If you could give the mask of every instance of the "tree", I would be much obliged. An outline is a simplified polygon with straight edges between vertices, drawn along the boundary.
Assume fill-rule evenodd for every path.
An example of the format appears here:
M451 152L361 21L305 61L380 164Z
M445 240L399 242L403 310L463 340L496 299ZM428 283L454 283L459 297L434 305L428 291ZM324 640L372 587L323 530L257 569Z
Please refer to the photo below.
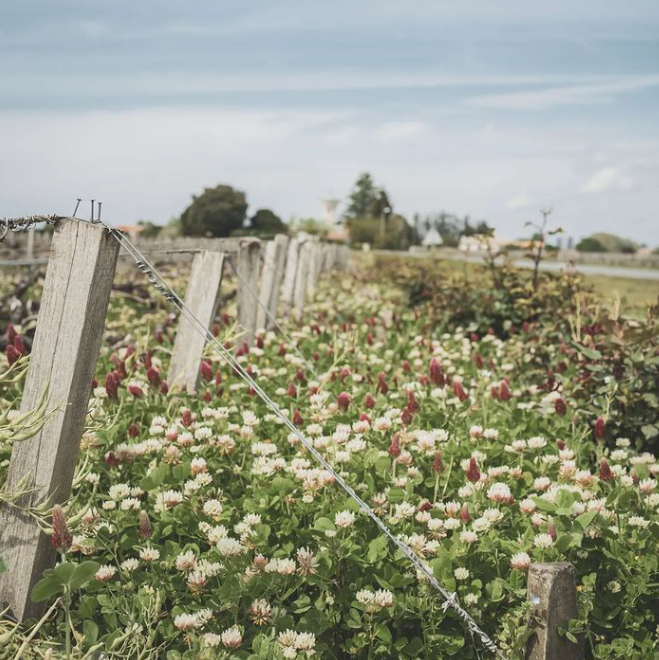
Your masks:
M201 195L193 197L193 201L181 216L182 235L197 236L229 237L232 232L241 228L244 223L248 206L244 192L235 189L228 185L221 184L213 188L207 188Z
M594 237L587 237L578 242L575 249L580 252L606 252L606 248Z
M264 236L273 236L278 233L287 233L288 227L279 216L269 209L259 209L250 219L250 227L254 232Z
M140 220L137 224L142 228L140 232L141 237L150 239L153 238L157 238L163 230L163 226L154 223L150 221Z
M349 197L349 202L348 207L345 213L345 217L349 219L370 218L375 218L380 219L383 213L391 213L391 202L385 189L376 186L370 174L364 172L357 180Z
M589 238L593 239L599 243L606 252L622 253L633 254L641 247L633 241L613 234L603 232L599 232L591 235Z

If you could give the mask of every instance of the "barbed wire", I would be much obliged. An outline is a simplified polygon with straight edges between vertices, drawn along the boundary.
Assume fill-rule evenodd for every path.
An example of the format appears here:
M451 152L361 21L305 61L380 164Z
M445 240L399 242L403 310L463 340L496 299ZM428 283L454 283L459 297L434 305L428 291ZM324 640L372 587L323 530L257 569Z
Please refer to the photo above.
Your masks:
M92 223L102 225L134 260L139 270L147 276L149 283L189 320L194 330L202 336L206 341L252 389L324 469L331 474L338 485L356 502L359 507L377 526L380 530L408 559L425 579L443 598L442 610L446 613L450 608L463 621L472 639L476 653L480 656L475 644L475 637L478 637L483 646L502 660L506 658L489 636L482 630L468 612L461 607L457 593L449 591L440 584L430 567L416 555L412 548L395 535L373 510L355 491L315 447L261 387L230 351L226 349L170 286L156 268L125 234L115 228L97 220ZM0 220L0 242L10 229L16 231L29 228L43 222L54 224L65 217L53 215L44 215ZM258 301L258 295L251 287L246 287ZM88 222L81 219L75 218L78 222ZM1 234L4 226L5 233Z
M315 447L261 387L230 351L226 349L169 285L158 271L128 238L113 228L104 225L125 250L132 254L139 269L146 274L150 283L189 320L192 326L253 390L323 468L329 472L337 483L357 504L362 511L377 525L380 530L408 559L423 576L426 581L440 594L443 600L442 609L446 613L450 608L462 620L469 632L477 654L474 637L478 637L483 646L502 660L506 658L489 636L478 625L468 612L461 607L456 592L450 592L439 583L430 567L415 554L412 548L395 535L373 510L355 491Z
M15 218L0 218L0 242L3 242L10 231L19 231L32 229L40 224L49 224L53 225L65 218L62 216L52 214L48 215L34 215Z

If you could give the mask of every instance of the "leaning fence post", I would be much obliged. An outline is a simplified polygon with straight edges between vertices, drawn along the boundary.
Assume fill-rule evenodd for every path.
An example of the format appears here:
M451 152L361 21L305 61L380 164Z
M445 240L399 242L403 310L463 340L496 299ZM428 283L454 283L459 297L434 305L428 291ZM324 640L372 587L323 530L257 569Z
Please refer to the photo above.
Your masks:
M14 505L5 503L0 512L0 554L7 565L7 571L0 576L0 602L8 604L16 618L22 620L37 615L42 606L32 603L30 596L33 586L45 570L53 565L56 553L48 537L42 533L27 509L45 502L61 502L69 497L87 410L92 381L98 357L119 248L119 244L103 226L66 219L58 224L53 237L36 330L21 406L21 413L34 409L47 387L49 415L40 432L28 440L14 444L5 487L8 494L25 493Z
M241 344L246 343L251 346L255 335L256 327L258 303L257 301L260 264L261 240L254 238L240 239L236 268L238 281L237 285L238 323L244 331L239 340Z
M281 294L283 313L286 317L290 312L294 297L296 276L298 265L300 250L302 244L299 239L296 237L291 239L288 246L285 271Z
M528 598L534 607L530 624L534 631L527 644L525 660L584 660L583 640L579 638L579 643L572 642L564 636L559 635L558 629L560 624L578 616L574 567L568 562L530 564L527 590Z
M289 239L286 235L278 234L274 239L266 244L259 297L260 304L257 311L256 329L270 329L275 325L271 318L276 318L277 308L283 276ZM270 316L266 315L266 308Z
M224 253L204 251L194 256L185 300L185 304L207 329L211 328L218 309L224 262ZM200 378L200 366L206 340L185 315L181 314L168 373L168 384L174 388L184 388L189 392L197 392Z
M308 291L308 275L311 259L312 245L308 240L301 245L298 258L297 269L295 278L294 297L293 305L294 307L294 315L297 320L301 319Z

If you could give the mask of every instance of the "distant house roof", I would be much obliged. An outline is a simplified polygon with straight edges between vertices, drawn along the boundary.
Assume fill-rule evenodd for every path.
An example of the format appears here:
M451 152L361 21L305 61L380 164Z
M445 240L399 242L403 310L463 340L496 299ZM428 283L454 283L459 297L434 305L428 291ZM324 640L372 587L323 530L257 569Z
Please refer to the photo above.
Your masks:
M434 227L428 231L422 241L422 246L438 246L443 244L443 240L441 236Z
M349 238L349 233L346 227L342 225L331 229L326 236L327 240L339 242L346 242Z
M117 228L119 231L130 234L137 234L144 230L144 226L140 225L118 225Z

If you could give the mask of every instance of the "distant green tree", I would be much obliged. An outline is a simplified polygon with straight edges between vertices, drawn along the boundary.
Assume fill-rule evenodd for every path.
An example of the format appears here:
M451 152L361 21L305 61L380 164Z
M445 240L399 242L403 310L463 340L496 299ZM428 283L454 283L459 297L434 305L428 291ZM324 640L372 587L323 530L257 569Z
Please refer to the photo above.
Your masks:
M193 197L193 201L181 216L181 229L183 235L198 236L229 237L234 231L243 227L248 206L244 192L237 190L230 186L221 184L213 188L207 188L201 195Z
M601 232L590 235L590 237L600 243L604 249L604 251L618 253L635 253L640 247L637 243L629 239L624 238L610 233Z
M142 228L140 232L140 236L147 238L155 238L160 235L164 228L162 225L158 225L150 221L140 220L137 224Z
M308 234L321 236L327 234L327 228L326 224L319 220L314 218L302 218L295 224L295 232L303 232Z
M606 248L596 239L592 237L588 237L579 241L576 246L576 250L582 252L606 252Z
M368 173L363 173L358 178L349 197L349 203L344 216L349 219L374 218L379 219L383 213L391 213L392 206L388 194L384 188L376 186L370 174Z
M282 219L269 209L258 209L250 219L250 228L256 233L262 236L273 236L278 233L287 233L288 229L287 225L282 220Z

